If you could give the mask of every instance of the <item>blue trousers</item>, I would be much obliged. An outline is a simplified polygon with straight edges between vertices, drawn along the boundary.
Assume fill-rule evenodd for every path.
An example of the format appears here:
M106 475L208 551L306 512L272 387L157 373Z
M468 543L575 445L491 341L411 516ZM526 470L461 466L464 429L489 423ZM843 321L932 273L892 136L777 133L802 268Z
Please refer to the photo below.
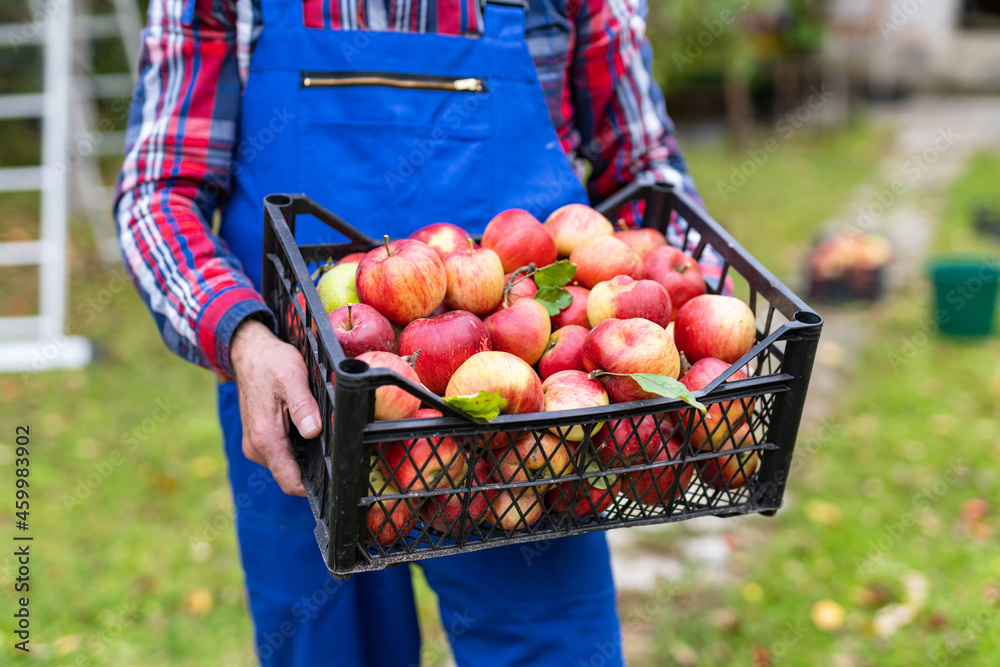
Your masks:
M314 520L306 499L284 495L268 470L244 458L236 385L230 383L219 386L219 408L236 510L236 525L260 664L270 667L420 667L420 636L408 566L400 566L339 581L329 575L313 536ZM439 598L441 620L458 666L482 667L617 667L624 664L608 547L602 532L419 561L427 580Z

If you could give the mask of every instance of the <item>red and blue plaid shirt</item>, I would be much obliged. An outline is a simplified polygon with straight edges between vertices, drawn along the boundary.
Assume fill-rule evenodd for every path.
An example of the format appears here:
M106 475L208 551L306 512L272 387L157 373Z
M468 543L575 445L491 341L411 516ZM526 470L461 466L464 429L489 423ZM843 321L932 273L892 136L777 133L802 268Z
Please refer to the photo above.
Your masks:
M154 317L166 345L180 355L231 379L229 344L237 325L249 315L270 319L270 313L224 242L209 227L214 210L226 196L236 139L240 96L257 38L263 26L259 0L152 0L143 40L140 75L129 118L125 159L118 182L116 217L125 265ZM592 201L600 201L630 182L672 182L693 189L658 87L650 75L652 53L645 35L647 0L530 0L525 37L547 99L548 110L565 151L577 164L586 159L593 168L587 185ZM303 0L303 24L318 29L382 29L459 34L482 32L482 12L478 0Z

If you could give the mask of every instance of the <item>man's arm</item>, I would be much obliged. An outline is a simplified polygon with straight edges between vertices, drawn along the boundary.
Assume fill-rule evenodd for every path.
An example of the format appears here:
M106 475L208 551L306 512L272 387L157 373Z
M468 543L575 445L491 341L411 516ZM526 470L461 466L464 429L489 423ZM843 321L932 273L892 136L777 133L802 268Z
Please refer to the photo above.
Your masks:
M236 138L241 91L237 62L236 15L231 3L209 0L184 3L171 0L154 0L150 3L148 27L144 30L140 75L128 122L125 160L119 177L115 211L125 267L150 310L168 347L185 358L213 369L221 378L237 380L244 431L243 446L245 456L270 468L283 491L304 494L287 435L290 419L305 437L315 437L321 430L318 407L309 392L305 365L296 349L273 336L274 317L223 240L208 227L218 203L228 192Z
M662 94L651 74L652 50L645 34L648 7L646 0L569 0L571 8L575 5L576 42L572 59L571 70L575 123L581 135L580 156L588 160L594 168L587 186L592 201L604 200L627 184L662 182L675 184L696 195L693 181L688 174L686 162L675 140L673 123L668 116ZM634 207L628 207L621 212L628 222L635 224L639 211Z

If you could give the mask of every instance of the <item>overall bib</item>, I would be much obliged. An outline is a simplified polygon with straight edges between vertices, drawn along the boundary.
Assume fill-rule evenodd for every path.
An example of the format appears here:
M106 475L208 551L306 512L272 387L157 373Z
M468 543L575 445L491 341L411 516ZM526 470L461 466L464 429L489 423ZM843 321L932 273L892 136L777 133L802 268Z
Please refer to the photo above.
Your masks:
M221 233L256 286L260 287L263 197L276 192L303 192L373 237L404 237L423 225L446 220L478 234L496 213L511 207L525 208L542 219L561 205L588 199L559 143L524 39L525 11L520 7L486 4L482 37L304 28L301 2L262 0L264 27L256 45L242 102L232 195L223 213ZM236 384L226 383L219 387L219 409L236 509L236 525L260 661L269 666L405 667L420 665L420 639L408 567L397 567L337 582L327 573L313 535L314 519L305 499L283 495L269 471L244 458ZM442 622L459 665L565 667L622 665L621 640L607 545L602 532L424 561L419 564L439 597ZM322 223L299 216L296 232L299 243L330 243L342 239Z

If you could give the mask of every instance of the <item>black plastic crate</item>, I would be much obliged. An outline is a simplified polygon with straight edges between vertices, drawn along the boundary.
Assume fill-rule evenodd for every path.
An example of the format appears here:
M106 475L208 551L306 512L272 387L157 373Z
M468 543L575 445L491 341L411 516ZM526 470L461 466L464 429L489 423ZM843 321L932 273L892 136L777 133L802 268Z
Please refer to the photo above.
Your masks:
M709 244L724 260L720 278L709 280L709 292L720 292L729 278L757 316L758 341L754 348L696 396L717 414L715 420L675 399L652 399L583 410L501 416L488 424L472 422L443 402L440 397L394 373L344 357L311 279L308 267L380 244L301 194L275 194L265 198L263 295L279 320L280 336L301 350L326 428L313 442L292 434L307 494L317 522L316 537L331 574L338 577L420 559L613 528L671 522L706 515L773 514L781 505L823 320L748 253L689 197L666 186L631 187L599 207L609 217L628 201L645 198L645 225L665 231L672 215L679 215L690 223L683 244L697 259ZM385 384L400 387L446 415L440 418L373 421L374 391ZM400 477L402 465L420 466L417 451L433 445L432 462L445 470L430 482L446 481L444 488L411 487L392 494L368 481L374 471L386 469ZM600 422L615 434L603 446L613 452L638 440L646 450L658 438L679 446L661 448L664 454L601 461L591 430ZM294 239L296 216L308 213L350 239L343 244L298 246ZM367 524L370 511L418 508L421 515L415 521L384 519ZM481 514L483 497L505 494L510 507ZM479 469L499 466L506 456L505 472L487 481L470 473L480 460ZM585 425L582 442L567 440L569 427ZM742 368L749 377L724 382ZM511 444L521 439L521 451Z

